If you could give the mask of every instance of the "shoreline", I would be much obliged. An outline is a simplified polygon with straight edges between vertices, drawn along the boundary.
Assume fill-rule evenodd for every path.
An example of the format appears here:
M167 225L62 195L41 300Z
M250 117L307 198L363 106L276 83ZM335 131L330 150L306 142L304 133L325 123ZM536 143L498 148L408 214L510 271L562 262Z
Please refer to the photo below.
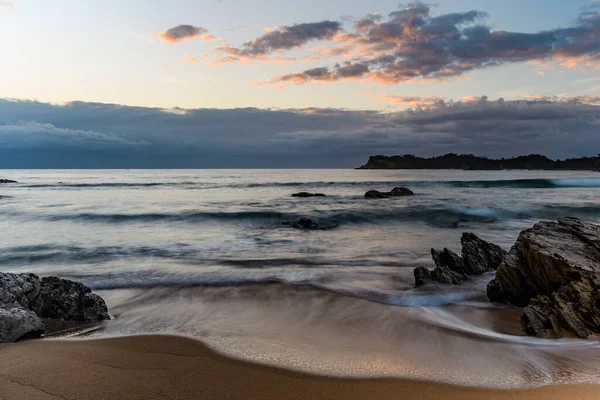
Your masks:
M234 359L217 353L196 339L172 335L142 335L80 340L43 339L0 345L0 398L21 399L132 399L171 398L184 399L207 398L259 398L266 399L333 398L356 399L461 399L536 399L543 398L547 400L568 398L595 399L600 396L600 385L580 385L548 386L529 389L504 390L456 386L424 381L383 378L376 379L338 378L314 375Z

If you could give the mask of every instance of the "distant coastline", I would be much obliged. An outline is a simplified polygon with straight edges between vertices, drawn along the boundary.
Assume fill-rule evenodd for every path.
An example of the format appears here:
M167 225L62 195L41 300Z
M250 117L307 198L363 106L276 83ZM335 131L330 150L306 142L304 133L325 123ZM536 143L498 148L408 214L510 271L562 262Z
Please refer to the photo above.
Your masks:
M377 155L369 157L368 163L356 169L451 169L474 170L587 170L600 171L600 156L592 157L573 158L562 160L553 160L543 155L533 154L511 158L495 159L468 154L461 154L449 153L437 157L425 158L408 154L404 155L390 156Z

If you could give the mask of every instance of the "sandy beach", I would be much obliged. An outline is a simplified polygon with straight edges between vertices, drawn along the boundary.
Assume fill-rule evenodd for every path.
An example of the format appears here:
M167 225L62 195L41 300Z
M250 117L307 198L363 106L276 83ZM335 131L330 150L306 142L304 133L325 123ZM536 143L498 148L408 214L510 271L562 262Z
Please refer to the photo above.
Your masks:
M0 398L9 400L34 399L183 399L216 398L241 399L257 398L264 399L450 399L564 399L568 398L597 399L600 395L600 386L559 386L517 391L506 391L459 387L426 382L386 379L343 379L314 376L231 359L218 354L196 340L177 336L133 336L96 340L74 341L38 340L0 346Z

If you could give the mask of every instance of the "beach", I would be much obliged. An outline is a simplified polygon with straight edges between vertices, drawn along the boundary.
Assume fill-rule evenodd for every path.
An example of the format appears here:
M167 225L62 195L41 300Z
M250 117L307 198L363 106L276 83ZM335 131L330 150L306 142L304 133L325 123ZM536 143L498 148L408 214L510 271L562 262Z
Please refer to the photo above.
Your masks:
M415 288L415 267L433 268L432 247L460 252L462 232L470 232L508 251L521 231L540 221L571 214L598 223L600 214L596 199L600 180L595 173L548 171L191 170L103 171L76 170L66 171L5 171L5 177L19 182L3 186L0 208L0 263L3 272L56 276L85 284L105 300L111 320L93 323L46 321L46 339L1 347L0 368L10 379L70 398L86 398L82 390L122 399L125 394L142 398L187 396L186 391L256 390L254 397L303 395L330 393L349 398L375 392L380 397L428 393L434 398L471 395L526 396L541 390L544 398L569 397L573 387L600 383L600 343L569 337L558 341L524 336L520 320L523 309L489 302L485 289L495 275L492 270L455 286L431 284ZM401 185L412 190L415 196L369 200L364 197L366 190L388 191ZM34 390L5 379L0 398L16 398L7 390ZM292 224L302 217L314 219L320 229L295 229ZM300 199L291 195L303 191L327 196ZM249 371L256 375L257 386L244 383ZM212 369L226 367L215 377L201 371ZM231 372L234 365L245 372ZM207 352L205 345L222 356Z
M0 346L0 398L13 400L28 399L120 399L124 400L225 398L236 399L416 399L424 400L516 399L597 399L600 394L600 386L555 386L513 391L462 387L422 381L393 379L343 379L299 373L237 360L220 355L199 342L185 337L161 335L151 336L146 335L94 340L70 341L46 340L30 341Z

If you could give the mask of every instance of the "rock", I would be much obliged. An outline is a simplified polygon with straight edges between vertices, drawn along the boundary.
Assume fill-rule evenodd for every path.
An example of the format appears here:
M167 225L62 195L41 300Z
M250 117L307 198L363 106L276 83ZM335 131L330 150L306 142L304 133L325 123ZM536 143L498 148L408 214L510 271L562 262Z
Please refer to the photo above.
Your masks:
M302 192L298 192L300 193L296 193L292 194L292 197L306 198L315 197L326 197L326 195L321 193L316 193Z
M18 183L17 181L5 179L0 179L0 184L13 183Z
M462 250L462 257L450 250L446 248L442 250L431 249L432 258L437 267L432 271L414 271L415 277L415 286L421 286L428 280L440 283L457 285L464 281L469 280L471 276L477 276L492 270L496 269L506 254L506 252L497 245L486 242L475 235L471 233L463 233L461 238Z
M41 279L41 287L40 294L43 300L42 307L38 310L34 310L40 317L45 318L79 321L97 321L110 319L107 307L103 299L99 296L95 294L86 286L80 283L54 277L46 277Z
M445 267L436 267L431 273L431 279L439 283L445 284L458 285L465 281L469 279L469 277L463 274L450 270L449 267L443 266Z
M432 280L431 271L428 269L424 267L416 267L413 272L415 279L415 285L416 287L424 285L426 282Z
M521 232L516 242L499 268L495 278L488 286L488 297L491 301L509 304L525 308L521 320L523 329L526 334L542 337L547 335L547 330L552 330L556 336L561 337L566 330L584 338L600 332L600 227L574 218L561 218L557 222L542 222L535 224L533 228Z
M17 341L22 339L39 337L44 333L45 329L41 320L34 312L16 304L14 306L5 308L0 308L0 343L8 343Z
M388 192L382 192L375 190L371 190L365 193L364 197L370 199L377 199L393 197L397 197L410 196L414 195L414 192L407 188L403 187L397 187Z
M395 197L410 196L414 195L413 191L405 187L395 187L395 188L390 191L392 192L389 192L391 197Z
M466 273L465 263L463 259L455 253L445 247L442 251L431 249L432 258L437 267L448 267L450 270L464 274Z
M319 224L318 224L307 218L302 218L292 224L292 227L298 229L308 229L313 230L318 229L320 228Z
M0 273L0 342L12 342L23 338L38 337L44 333L44 326L41 318L52 318L81 321L88 320L101 320L110 319L106 305L101 297L93 293L85 285L67 280L52 277L40 279L37 275L28 273L24 274Z
M390 197L383 193L376 190L371 190L367 192L366 192L364 196L365 198L372 199L378 199Z
M497 269L506 256L507 252L497 245L485 241L471 233L463 233L461 238L462 250L462 257L466 268L464 273L471 275L480 275L486 272Z
M27 309L32 310L41 307L41 300L40 295L41 283L40 279L37 275L29 273L20 274L6 273L0 273L0 306L17 304Z

